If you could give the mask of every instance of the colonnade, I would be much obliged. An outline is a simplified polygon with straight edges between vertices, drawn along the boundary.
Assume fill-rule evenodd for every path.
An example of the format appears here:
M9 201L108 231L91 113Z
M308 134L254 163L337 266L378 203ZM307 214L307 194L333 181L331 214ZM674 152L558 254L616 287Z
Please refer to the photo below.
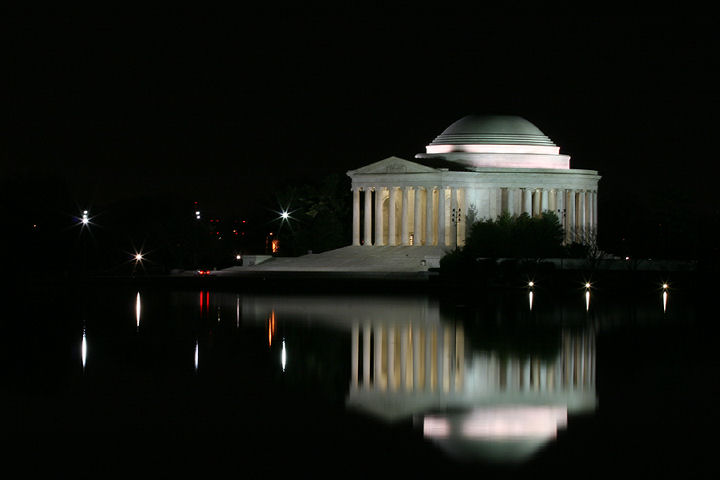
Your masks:
M537 217L546 211L552 211L557 215L565 232L565 242L592 243L597 233L597 190L576 188L549 188L513 187L473 188L449 186L442 187L432 186L353 186L353 245L377 246L390 245L433 245L454 247L464 245L466 231L466 215L471 207L476 211L478 218L496 218L501 214L520 215L524 213Z
M377 246L390 245L431 245L452 246L463 245L465 232L464 219L465 189L451 186L442 187L432 186L373 186L373 187L353 187L353 245ZM361 214L364 219L361 226ZM365 199L361 203L361 195Z
M401 391L461 391L464 384L464 374L465 338L462 326L437 325L417 326L412 324L396 325L372 324L368 322L362 325L353 324L351 336L351 380L353 388L363 387L376 390ZM360 350L362 338L362 353Z
M379 391L432 392L552 392L570 390L592 390L595 386L595 340L592 332L573 334L563 331L560 350L555 358L549 359L537 356L505 356L484 352L466 356L465 334L461 326L437 325L422 326L368 323L362 324L354 323L351 335L351 388Z

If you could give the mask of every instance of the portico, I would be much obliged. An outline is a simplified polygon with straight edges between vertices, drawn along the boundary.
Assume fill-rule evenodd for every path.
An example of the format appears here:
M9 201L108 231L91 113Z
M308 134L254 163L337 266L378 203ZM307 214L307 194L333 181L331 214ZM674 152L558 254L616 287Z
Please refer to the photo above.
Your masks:
M538 216L547 211L556 212L565 230L566 242L591 242L597 232L597 185L600 178L596 171L570 169L568 157L531 123L519 117L499 116L467 116L451 125L426 148L426 153L416 155L414 162L393 156L347 173L352 179L353 205L353 245L378 246L419 245L451 247L464 245L469 223L486 218L495 219L501 214Z

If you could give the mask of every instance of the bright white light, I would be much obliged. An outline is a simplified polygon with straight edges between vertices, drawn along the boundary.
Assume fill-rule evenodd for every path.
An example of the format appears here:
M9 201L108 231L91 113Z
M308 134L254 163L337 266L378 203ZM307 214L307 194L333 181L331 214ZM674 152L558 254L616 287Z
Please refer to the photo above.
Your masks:
M284 220L287 220L289 217L289 213L287 211L283 211L281 214L281 218Z
M81 353L83 370L84 370L86 366L87 354L87 344L86 333L84 329L83 330L81 348Z
M196 340L195 350L194 355L194 363L195 371L199 370L198 369L199 363L199 342Z
M547 438L556 436L558 428L567 425L567 407L554 407L538 406L536 407L500 407L474 411L462 424L462 434L467 437L476 438L501 438L536 437Z
M138 262L143 260L143 256L142 253L137 253L135 256L135 260L138 261Z
M241 260L242 258L243 257L239 254L236 255L236 260Z
M667 283L663 283L662 286L663 289L666 290L670 287L669 286Z
M139 292L138 291L136 298L136 304L135 308L136 312L136 328L139 329L141 313L141 297Z
M423 422L423 435L427 437L444 438L449 436L450 430L450 426L447 419L439 417L424 417Z
M287 355L286 351L285 340L282 341L281 361L283 372L285 371L286 365Z
M528 281L528 286L530 287L534 287L534 283L535 282L531 281L529 283Z
M590 292L588 288L585 293L586 307L586 311L589 311L590 297Z
M533 293L531 290L529 293L529 307L530 311L532 311L533 305Z
M585 283L585 288L588 289L592 288L591 287L591 284L588 282Z

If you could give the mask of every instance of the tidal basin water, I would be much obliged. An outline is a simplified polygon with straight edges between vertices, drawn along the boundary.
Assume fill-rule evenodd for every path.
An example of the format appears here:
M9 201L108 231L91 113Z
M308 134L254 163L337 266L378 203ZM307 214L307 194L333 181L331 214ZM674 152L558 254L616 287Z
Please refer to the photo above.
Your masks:
M20 294L3 320L2 432L10 446L3 451L4 460L60 473L89 468L100 474L119 472L211 472L233 467L237 473L321 472L341 476L438 472L528 477L543 473L571 477L675 470L694 477L713 467L707 435L717 433L717 358L715 328L696 295L671 290L616 296L581 289L561 296L537 289L498 293L464 301L423 295L279 294L230 291L98 286L79 288L40 288Z

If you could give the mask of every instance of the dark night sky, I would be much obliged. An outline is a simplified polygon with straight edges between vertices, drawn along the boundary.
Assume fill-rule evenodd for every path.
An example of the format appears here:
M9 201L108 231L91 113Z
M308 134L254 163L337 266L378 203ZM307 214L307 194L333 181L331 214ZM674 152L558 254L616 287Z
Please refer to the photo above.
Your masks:
M79 203L101 204L142 193L193 192L202 202L234 212L249 208L256 195L287 181L300 181L311 175L347 171L392 155L410 159L453 121L469 113L515 113L532 121L572 157L571 166L600 170L603 196L632 186L641 193L679 187L698 200L716 188L716 179L689 171L695 167L714 168L715 113L719 104L717 38L709 18L490 16L483 11L397 11L387 15L355 11L256 12L247 10L229 12L219 17L156 15L137 23L138 15L85 17L39 15L11 18L7 101L9 122L2 172L53 173L68 178Z

